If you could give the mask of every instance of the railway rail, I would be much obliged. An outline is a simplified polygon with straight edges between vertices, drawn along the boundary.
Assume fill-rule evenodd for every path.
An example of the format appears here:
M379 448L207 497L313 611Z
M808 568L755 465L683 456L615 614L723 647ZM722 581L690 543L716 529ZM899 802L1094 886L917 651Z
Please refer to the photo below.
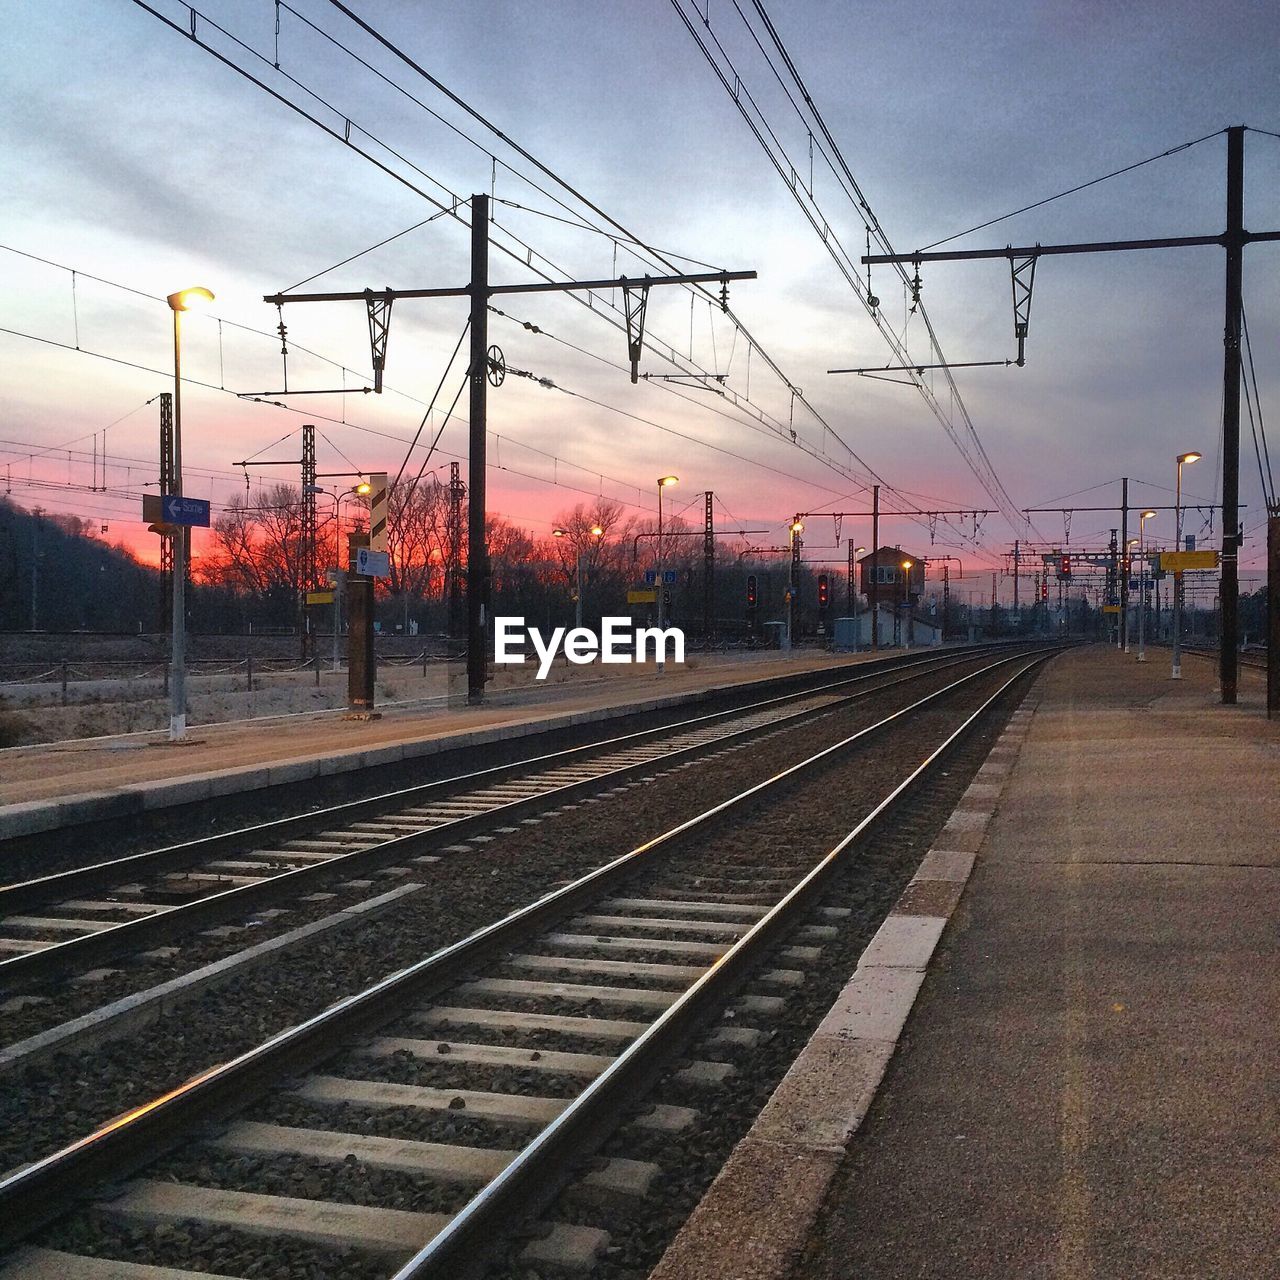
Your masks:
M769 1015L819 962L830 925L803 924L837 870L1052 651L1007 654L964 674L466 938L391 976L0 1182L0 1246L14 1246L91 1198L93 1210L14 1256L3 1276L88 1278L105 1274L90 1255L103 1245L95 1223L133 1223L149 1234L138 1261L176 1265L164 1255L176 1229L197 1246L202 1271L262 1275L266 1251L340 1252L343 1276L458 1277L481 1274L496 1251L548 1207L566 1182L575 1182L583 1198L643 1195L655 1170L624 1158L583 1166L609 1135L628 1123L678 1136L691 1117L670 1106L638 1116L636 1103L733 1001L736 1017L702 1044L749 1045ZM698 859L711 839L777 818L779 808L812 806L812 788L831 788L834 770L893 730L928 723L935 738L832 846L799 838L770 841L767 857ZM522 1258L562 1269L588 1269L606 1240L587 1220L559 1221L524 1243ZM388 1111L427 1118L434 1140L372 1134L355 1116ZM681 1068L691 1088L723 1088L732 1070L705 1057ZM493 1124L506 1139L476 1143L476 1133ZM170 1165L151 1177L136 1176L159 1158ZM438 1141L444 1119L462 1140ZM113 1276L147 1275L117 1262ZM299 1110L327 1121L295 1123Z
M435 852L681 761L691 760L765 732L801 723L832 708L975 659L988 650L916 656L868 671L857 669L825 684L649 729L244 828L0 887L0 991L26 990L129 954L147 950L344 878L403 860L436 856Z

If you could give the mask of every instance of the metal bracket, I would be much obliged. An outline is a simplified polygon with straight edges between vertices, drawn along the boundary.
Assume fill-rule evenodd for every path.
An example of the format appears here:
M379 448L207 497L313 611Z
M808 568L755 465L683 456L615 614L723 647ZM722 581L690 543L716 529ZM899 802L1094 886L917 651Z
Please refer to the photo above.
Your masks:
M650 285L648 275L641 283L628 282L625 276L621 278L626 322L628 354L632 384L638 383L638 366L643 346L644 326Z
M1018 347L1016 361L1018 368L1025 365L1025 343L1028 332L1035 270L1039 254L1034 253L1023 257L1010 256L1012 290L1014 310L1014 330Z
M371 290L365 290L365 299L367 308L374 381L373 391L381 395L389 334L390 316L395 294L388 288L384 293L375 295Z

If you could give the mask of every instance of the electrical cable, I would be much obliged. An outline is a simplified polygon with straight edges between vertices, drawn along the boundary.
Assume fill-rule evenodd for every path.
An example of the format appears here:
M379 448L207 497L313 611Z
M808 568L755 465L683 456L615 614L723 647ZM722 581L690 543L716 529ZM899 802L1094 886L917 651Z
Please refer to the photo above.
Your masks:
M1074 194L1157 161L1177 154L1225 133L1226 129L1219 129L1196 139L1176 146L1083 183L1005 214L990 219L926 245L918 252L926 252L982 229L992 226L1021 214L1044 206L1067 196Z

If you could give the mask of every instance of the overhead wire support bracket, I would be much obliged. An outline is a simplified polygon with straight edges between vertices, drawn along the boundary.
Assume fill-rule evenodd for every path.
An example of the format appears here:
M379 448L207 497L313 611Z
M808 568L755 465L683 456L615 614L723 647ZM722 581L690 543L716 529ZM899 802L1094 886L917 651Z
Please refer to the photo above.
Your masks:
M373 392L381 395L389 334L391 310L395 295L389 287L382 294L376 294L371 290L366 290L364 295L367 309L374 383Z
M633 384L638 383L638 366L643 347L644 328L650 284L648 275L639 283L629 281L624 275L621 280L624 305L628 353L630 365L630 379Z
M1039 252L1019 257L1010 257L1012 291L1014 311L1014 331L1018 349L1016 363L1019 368L1025 367L1025 342L1028 334L1035 270Z
M897 382L902 385L915 385L914 383L892 378L884 378L882 374L896 372L913 372L919 374L926 370L980 367L1008 367L1021 362L1010 359L993 360L894 365L852 368L838 368L826 370L828 374L856 374L873 378L879 375L879 380Z

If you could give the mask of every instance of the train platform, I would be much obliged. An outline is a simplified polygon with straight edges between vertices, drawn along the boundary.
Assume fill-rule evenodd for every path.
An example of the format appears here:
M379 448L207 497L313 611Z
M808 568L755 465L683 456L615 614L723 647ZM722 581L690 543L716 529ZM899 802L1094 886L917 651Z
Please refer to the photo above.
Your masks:
M473 707L456 698L382 709L378 719L354 720L337 711L189 726L186 742L171 744L165 732L132 733L91 739L59 741L0 750L0 840L106 818L112 818L416 758L459 747L465 747L693 702L710 691L864 661L871 656L798 650L788 654L767 650L741 654L692 654L686 665L669 664L661 675L649 667L602 678L583 666L583 677L497 690L483 706Z
M1280 724L1265 720L1262 678L1242 671L1240 705L1219 706L1212 663L1187 659L1181 683L1171 682L1166 653L1142 665L1109 647L1093 646L1058 657L1042 675L818 1031L654 1272L652 1280L948 1280L963 1276L1221 1280L1278 1275L1276 1189L1280 1173L1276 1076L1280 1053L1276 907L1280 878Z

